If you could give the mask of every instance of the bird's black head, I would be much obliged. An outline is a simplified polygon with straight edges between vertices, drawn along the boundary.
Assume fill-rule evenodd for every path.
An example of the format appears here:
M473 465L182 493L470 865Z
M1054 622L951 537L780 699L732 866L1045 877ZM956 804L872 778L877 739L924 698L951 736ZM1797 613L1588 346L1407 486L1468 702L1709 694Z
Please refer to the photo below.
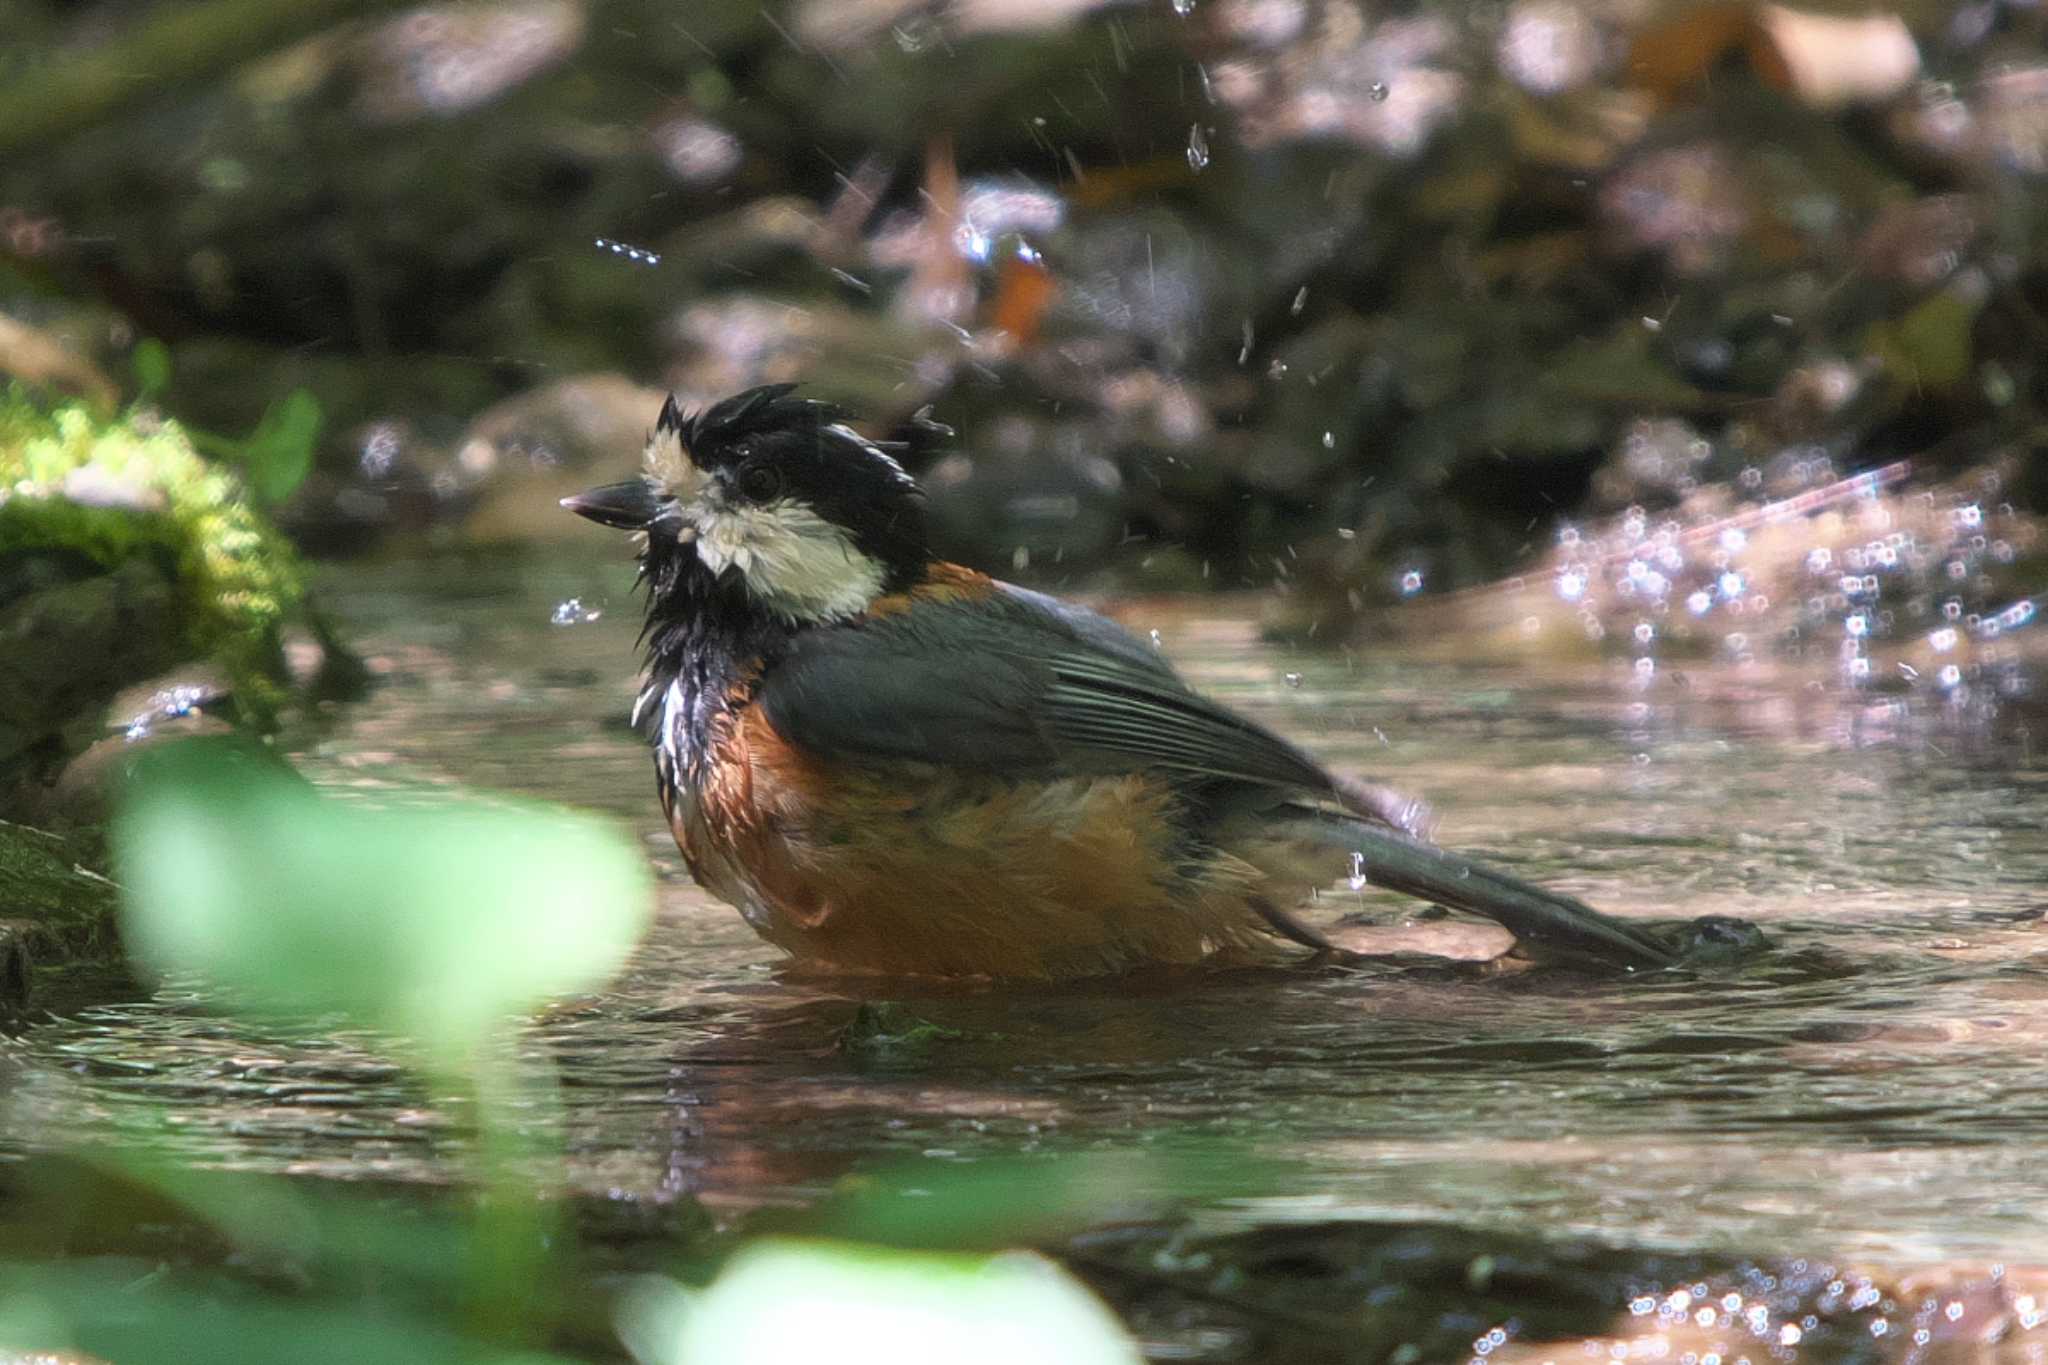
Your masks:
M889 454L842 423L843 412L829 404L792 397L793 384L753 388L686 416L668 399L647 445L643 477L562 500L565 507L599 523L646 534L643 564L657 608L678 592L739 589L751 605L796 625L843 619L862 612L876 597L905 587L921 576L930 559L922 491Z

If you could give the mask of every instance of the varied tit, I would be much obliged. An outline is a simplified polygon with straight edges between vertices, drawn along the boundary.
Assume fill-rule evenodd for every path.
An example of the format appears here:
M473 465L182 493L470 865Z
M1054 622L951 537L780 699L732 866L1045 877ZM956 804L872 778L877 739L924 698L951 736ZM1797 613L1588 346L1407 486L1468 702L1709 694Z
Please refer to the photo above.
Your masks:
M1190 690L1157 651L1098 614L933 557L922 491L886 447L851 430L838 410L777 385L750 390L686 416L671 398L661 410L640 477L564 500L564 506L600 524L637 533L647 604L647 673L633 716L651 730L660 801L691 873L767 939L810 966L847 972L1049 979L1095 975L1275 945L1276 936L1327 954L1330 944L1291 912L1344 874L1494 918L1533 950L1643 968L1668 964L1672 954L1640 929L1430 844L1411 830L1407 807L1383 789L1334 776L1292 743Z

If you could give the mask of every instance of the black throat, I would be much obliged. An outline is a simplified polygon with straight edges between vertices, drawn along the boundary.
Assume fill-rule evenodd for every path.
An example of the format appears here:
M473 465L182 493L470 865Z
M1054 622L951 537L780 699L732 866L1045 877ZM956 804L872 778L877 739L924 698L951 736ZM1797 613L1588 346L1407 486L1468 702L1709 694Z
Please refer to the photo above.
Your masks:
M647 650L647 676L635 713L654 745L662 782L691 788L701 782L721 720L749 702L760 674L784 653L797 629L755 605L734 573L715 577L690 546L669 542L642 554L642 577L649 587L648 615L643 634Z

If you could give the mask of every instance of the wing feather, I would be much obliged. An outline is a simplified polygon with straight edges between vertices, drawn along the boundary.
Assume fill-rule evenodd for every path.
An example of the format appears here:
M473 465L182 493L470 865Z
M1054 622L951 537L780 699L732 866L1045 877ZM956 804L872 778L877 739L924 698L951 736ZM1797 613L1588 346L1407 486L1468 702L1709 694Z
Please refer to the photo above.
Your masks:
M1156 652L1097 614L1037 594L1003 587L992 597L967 602L926 600L888 616L807 633L764 676L758 699L778 733L803 748L837 757L907 760L975 771L1130 771L1151 768L1327 795L1336 791L1333 779L1293 744L1191 691Z

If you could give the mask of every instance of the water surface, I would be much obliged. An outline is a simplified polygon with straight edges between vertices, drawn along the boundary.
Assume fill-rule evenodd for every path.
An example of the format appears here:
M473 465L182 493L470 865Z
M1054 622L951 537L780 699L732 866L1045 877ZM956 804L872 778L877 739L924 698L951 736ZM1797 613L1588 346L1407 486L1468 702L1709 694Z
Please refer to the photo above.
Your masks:
M1212 601L1140 603L1131 616L1200 682L1328 758L1429 798L1444 816L1439 836L1625 915L1737 914L1765 926L1775 951L1738 969L1605 980L1553 970L1230 970L1038 990L872 988L789 979L737 917L693 888L661 825L646 754L625 725L637 630L627 576L571 559L476 558L333 573L325 604L352 627L381 678L375 695L297 737L301 767L329 787L445 781L532 794L610 813L641 837L660 874L659 923L624 977L599 998L568 1003L535 1028L529 1048L560 1066L574 1183L593 1194L695 1194L719 1214L813 1201L865 1170L947 1175L990 1161L1042 1162L1049 1176L1081 1154L1152 1152L1119 1191L1133 1209L1173 1202L1233 1221L1420 1218L1501 1231L1587 1234L1636 1246L1851 1257L1861 1263L2048 1262L2037 1139L2048 1127L2048 768L2020 712L1965 716L1941 704L1854 697L1771 674L1672 666L1644 691L1627 665L1422 662L1391 646L1320 655L1262 646L1250 619ZM8 1047L20 1070L6 1144L17 1151L144 1134L207 1166L442 1182L464 1140L431 1097L357 1040L280 1042L223 1019L189 994L169 991L48 1020ZM1415 904L1339 888L1326 904L1359 942L1485 956L1499 941L1486 925L1414 920ZM894 1000L879 1040L847 1041L862 994ZM552 606L574 595L603 615L573 627L551 625Z

